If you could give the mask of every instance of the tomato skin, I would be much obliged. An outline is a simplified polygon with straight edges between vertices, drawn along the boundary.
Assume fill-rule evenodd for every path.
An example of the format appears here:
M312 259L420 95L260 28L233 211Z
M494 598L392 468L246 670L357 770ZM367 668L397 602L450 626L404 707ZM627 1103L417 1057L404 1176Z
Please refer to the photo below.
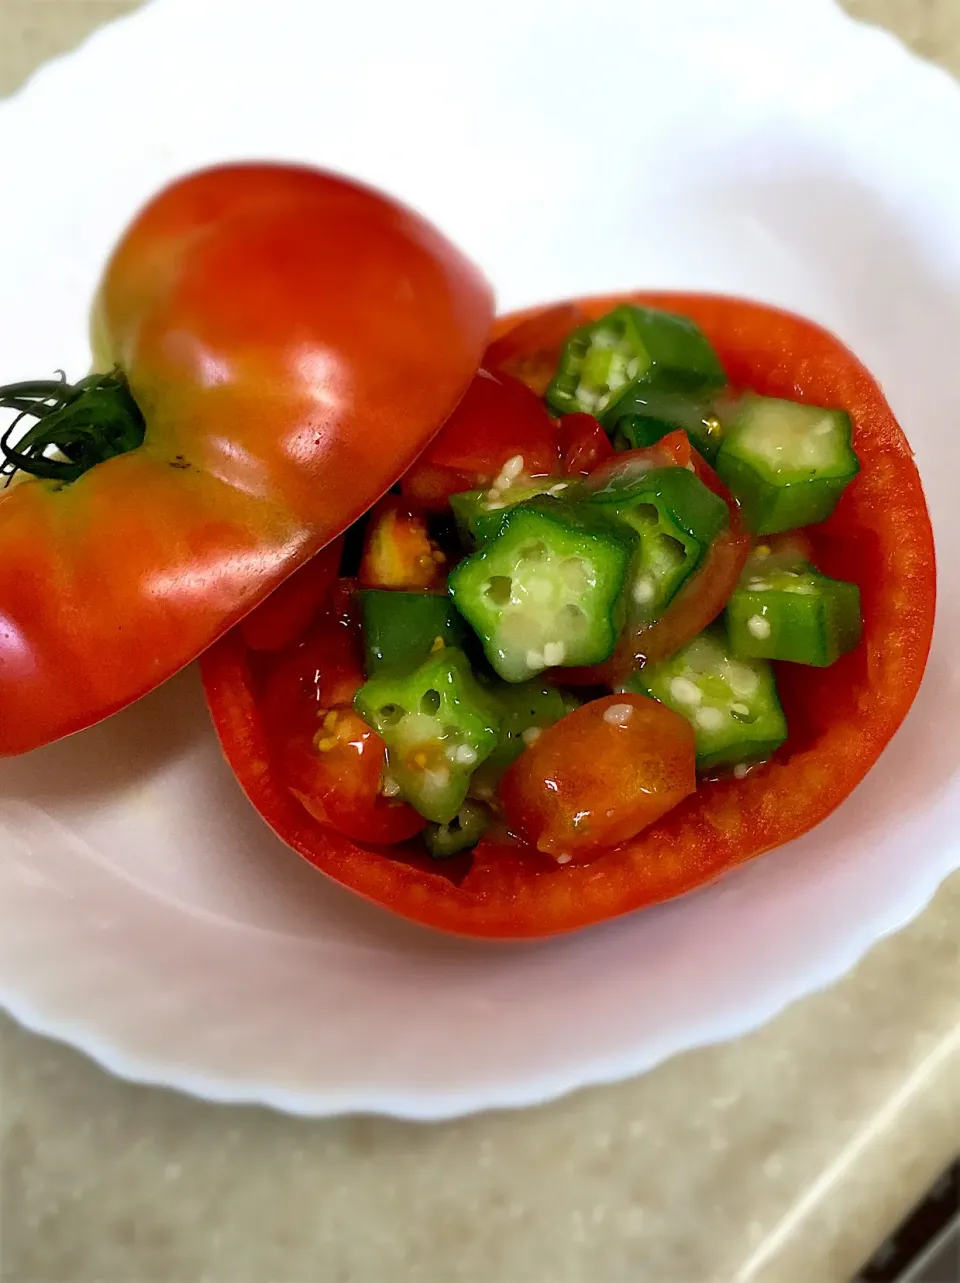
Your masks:
M254 806L288 844L341 884L407 918L443 931L476 937L526 939L573 931L676 896L708 883L732 867L805 833L832 812L865 776L906 715L919 687L931 638L935 604L934 547L922 487L907 443L876 382L842 343L809 321L764 305L720 297L677 294L650 294L592 299L573 305L592 320L628 298L689 315L704 328L735 384L764 394L843 406L851 412L861 472L828 522L811 533L817 562L825 572L860 583L864 607L864 643L829 669L793 672L779 687L792 734L777 759L740 780L725 779L698 790L638 835L592 860L562 865L529 845L491 836L477 845L469 871L457 881L408 860L372 852L317 825L279 782L272 768L250 658L237 629L222 639L201 661L207 696L224 751ZM500 334L536 333L539 312L501 320Z
M131 702L183 667L366 510L408 467L469 386L488 338L493 302L488 284L452 244L416 214L372 190L316 170L288 165L237 164L206 170L177 181L156 196L128 227L107 265L93 312L97 368L120 367L147 422L143 446L99 464L68 486L28 478L0 495L0 756L20 753L85 727Z
M447 508L450 494L489 486L509 459L519 455L524 459L524 472L531 476L550 475L558 471L558 452L555 425L541 401L526 385L508 374L496 374L480 369L459 405L414 466L401 480L402 496L435 512Z
M241 621L239 626L246 643L252 650L274 652L285 650L300 640L313 619L321 610L337 577L345 540L341 536L335 539L285 581L258 607Z
M573 855L600 852L630 840L696 790L694 733L689 723L671 710L649 698L637 695L614 695L586 703L544 731L516 760L502 780L500 795L510 827L538 849L565 862Z
M561 417L557 423L557 433L561 462L561 470L564 476L585 476L592 472L603 462L613 456L614 450L607 433L595 418L588 414L569 414Z

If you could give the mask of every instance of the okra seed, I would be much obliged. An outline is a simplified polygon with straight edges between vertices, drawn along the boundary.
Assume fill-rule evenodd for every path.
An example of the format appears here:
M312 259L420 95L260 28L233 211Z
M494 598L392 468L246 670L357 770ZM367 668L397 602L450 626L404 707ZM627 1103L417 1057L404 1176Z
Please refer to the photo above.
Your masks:
M456 750L454 759L458 765L469 766L476 763L478 755L476 751L469 745L464 744L459 746Z
M652 576L642 576L635 583L633 589L633 597L635 602L640 605L645 605L651 603L654 599L656 595L656 586Z
M749 708L746 704L739 702L731 703L731 713L743 718L749 717L750 712Z
M520 455L514 455L503 466L501 473L501 477L508 481L513 481L523 471L524 465L524 458Z
M563 560L559 565L559 574L565 586L571 590L579 593L583 591L586 585L587 578L582 560L574 556Z
M546 665L551 667L562 664L566 653L565 643L558 641L547 643L544 647L543 658Z
M526 651L525 659L528 668L532 670L538 670L543 668L545 662L544 655L532 649Z
M521 738L526 747L531 747L539 739L542 734L542 729L536 726L532 726L525 729L521 734Z
M570 863L573 857L570 853L561 853L555 857L557 865L564 865Z
M769 638L771 631L771 625L762 615L752 615L747 621L747 628L751 635L759 640Z
M729 666L725 675L728 684L734 695L744 698L749 698L755 694L759 686L759 679L756 673L745 665L732 662Z
M627 703L610 705L602 715L605 722L612 725L624 725L629 721L633 713L633 706Z
M559 614L562 625L562 631L570 635L585 632L588 626L588 621L581 607L571 603L563 607Z
M736 779L740 780L746 777L750 769L748 765L744 763L738 763L733 768L733 774Z
M695 721L700 728L706 731L719 731L723 726L723 713L718 709L710 706L698 709L695 715Z
M681 703L696 706L702 702L702 693L693 681L683 676L678 676L673 678L670 684L670 692L673 698Z

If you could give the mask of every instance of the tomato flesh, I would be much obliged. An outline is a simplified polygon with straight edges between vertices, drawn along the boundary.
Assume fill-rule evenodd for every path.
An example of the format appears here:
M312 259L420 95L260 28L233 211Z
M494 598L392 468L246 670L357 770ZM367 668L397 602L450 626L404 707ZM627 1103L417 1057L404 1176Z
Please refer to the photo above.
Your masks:
M588 702L547 729L516 759L501 784L500 793L509 825L537 849L566 863L566 857L619 846L650 825L696 790L694 733L689 723L664 705L640 695L616 695Z

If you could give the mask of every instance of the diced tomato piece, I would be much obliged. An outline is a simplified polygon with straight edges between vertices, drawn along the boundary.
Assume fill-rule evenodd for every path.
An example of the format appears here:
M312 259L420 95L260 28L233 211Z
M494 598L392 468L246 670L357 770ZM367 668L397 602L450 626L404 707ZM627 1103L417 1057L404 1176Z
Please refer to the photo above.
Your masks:
M686 433L682 429L668 434L651 446L624 452L614 453L591 472L588 484L592 490L602 489L615 480L629 481L633 477L655 469L677 466L692 467L693 451Z
M516 324L491 343L486 352L482 364L486 369L518 378L539 395L543 396L556 370L565 344L572 331L587 323L590 318L585 310L577 303L564 303L554 307L541 310Z
M523 459L523 472L532 477L557 473L559 464L555 426L542 402L525 384L507 374L493 374L483 369L479 370L462 401L437 436L400 482L404 497L433 511L445 509L451 493L490 486L507 461L519 455Z
M562 471L565 476L587 475L614 455L614 450L608 434L594 417L585 413L563 415L556 424Z
M539 850L565 862L574 855L618 846L649 826L696 789L694 733L689 723L664 705L641 695L616 695L586 703L547 729L517 759L501 783L500 792L509 825Z
M359 572L360 584L365 587L412 591L429 591L442 590L445 581L446 557L430 537L424 515L414 511L396 496L390 494L373 511L368 529Z
M383 740L349 707L326 710L322 715L318 731L313 737L300 733L290 737L279 754L279 769L286 785L311 815L354 840L375 845L391 845L411 838L425 827L424 819L406 803L383 795L382 788L386 752Z

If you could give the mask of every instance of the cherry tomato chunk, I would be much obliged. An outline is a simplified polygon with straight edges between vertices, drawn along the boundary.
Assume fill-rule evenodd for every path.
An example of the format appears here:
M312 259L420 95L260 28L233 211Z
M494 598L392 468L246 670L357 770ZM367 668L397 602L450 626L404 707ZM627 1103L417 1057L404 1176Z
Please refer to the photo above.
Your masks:
M563 415L556 424L562 471L565 476L582 476L590 473L600 464L613 456L614 450L607 433L594 417L585 413Z
M359 572L362 587L410 591L442 591L445 583L445 556L430 538L425 518L394 495L389 495L378 504L371 515Z
M422 831L426 823L408 804L384 796L381 790L385 757L384 741L349 707L326 710L319 719L319 728L314 736L299 734L289 739L280 755L280 771L285 784L312 816L354 840L375 845L390 845L404 841Z
M488 346L482 362L484 368L500 373L511 374L519 378L539 395L543 395L554 374L565 344L570 334L588 321L590 317L578 303L561 304L539 311L509 328Z
M555 426L542 402L524 383L508 374L493 374L481 368L460 403L431 444L400 482L403 496L434 511L446 509L450 494L491 485L507 461L517 456L523 457L523 471L530 476L552 475L558 471L558 453Z
M591 470L589 487L595 491L615 480L629 481L633 476L655 469L676 466L685 467L692 466L693 451L686 433L679 430L668 434L652 445L634 450L616 453L612 452L606 459L600 461L595 469Z
M649 826L696 789L694 734L688 722L653 699L634 695L613 695L585 704L545 730L511 767L501 784L500 793L509 825L535 847L564 863L567 857L618 846Z

